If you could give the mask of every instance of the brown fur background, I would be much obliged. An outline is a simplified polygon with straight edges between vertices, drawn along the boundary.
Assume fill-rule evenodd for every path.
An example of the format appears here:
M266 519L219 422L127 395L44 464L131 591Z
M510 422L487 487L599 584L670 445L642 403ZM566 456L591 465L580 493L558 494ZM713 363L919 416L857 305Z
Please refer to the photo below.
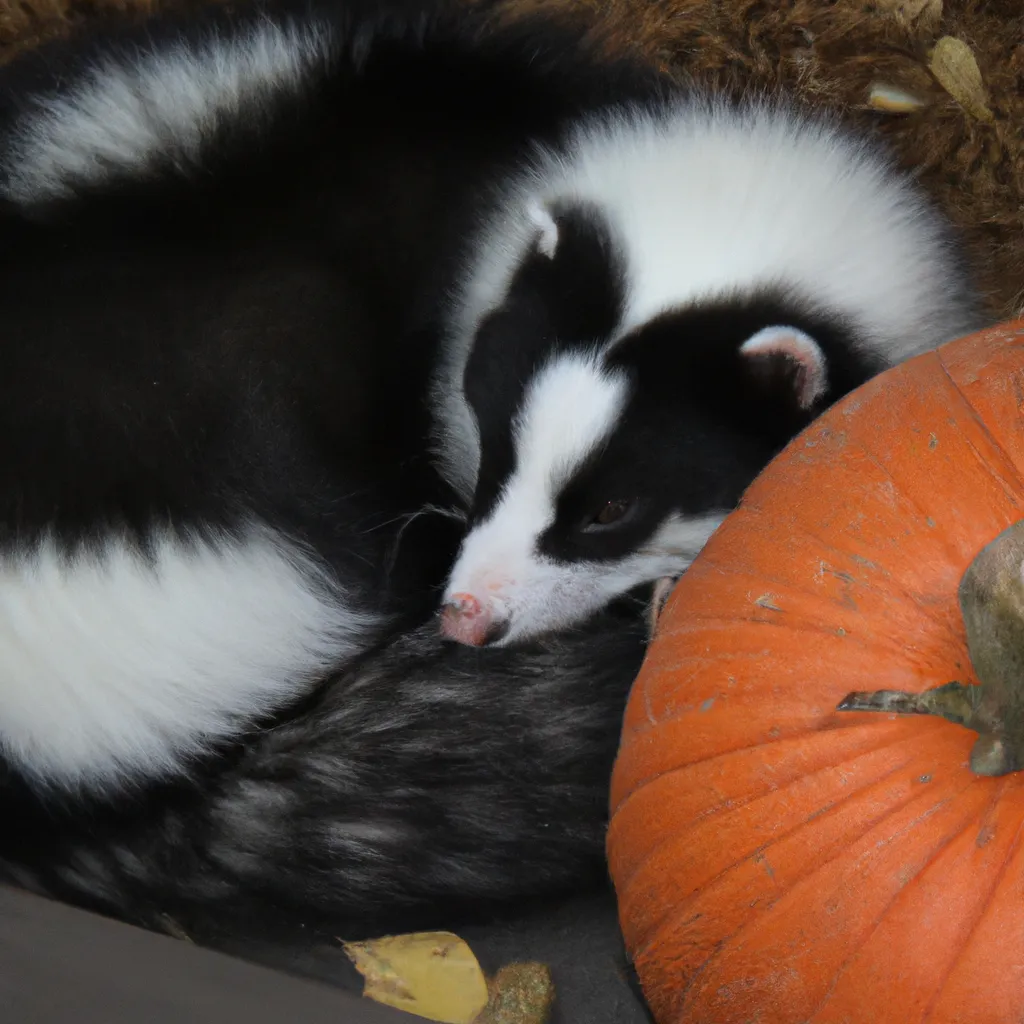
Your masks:
M504 0L500 16L511 19L539 8L584 21L610 51L631 50L669 70L731 89L783 87L816 105L834 108L882 133L964 232L981 282L998 316L1024 311L1024 17L1020 0ZM162 7L195 8L204 0L0 0L0 60L109 14L145 14Z

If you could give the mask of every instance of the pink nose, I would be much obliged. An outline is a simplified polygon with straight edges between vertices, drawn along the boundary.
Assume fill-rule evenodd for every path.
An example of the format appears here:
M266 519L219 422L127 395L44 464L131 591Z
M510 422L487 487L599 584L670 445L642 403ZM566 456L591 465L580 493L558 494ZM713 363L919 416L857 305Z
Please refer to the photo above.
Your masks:
M508 622L495 619L492 609L481 604L474 595L466 593L455 593L441 609L440 628L443 637L469 646L481 647L495 642L503 637L508 631Z

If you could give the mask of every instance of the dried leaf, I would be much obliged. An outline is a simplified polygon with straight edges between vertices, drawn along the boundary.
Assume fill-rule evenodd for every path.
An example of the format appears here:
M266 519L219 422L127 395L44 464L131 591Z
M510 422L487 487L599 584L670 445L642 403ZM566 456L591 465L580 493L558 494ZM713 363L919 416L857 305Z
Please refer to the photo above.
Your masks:
M900 24L926 32L935 30L941 22L943 11L943 0L879 0L878 9L894 17Z
M490 1002L473 1024L547 1024L554 1001L555 992L550 970L545 964L531 962L509 964L499 970L492 983Z
M937 42L930 57L929 68L936 79L970 116L987 124L994 120L994 116L987 106L987 96L980 69L972 51L965 42L946 35Z
M464 941L449 932L429 932L387 937L365 942L343 944L344 950L365 980L364 997L443 1024L472 1024L487 1004L489 995L486 979L474 955Z
M911 113L925 106L925 100L899 87L883 83L877 82L872 84L869 91L868 102L872 108L886 113Z

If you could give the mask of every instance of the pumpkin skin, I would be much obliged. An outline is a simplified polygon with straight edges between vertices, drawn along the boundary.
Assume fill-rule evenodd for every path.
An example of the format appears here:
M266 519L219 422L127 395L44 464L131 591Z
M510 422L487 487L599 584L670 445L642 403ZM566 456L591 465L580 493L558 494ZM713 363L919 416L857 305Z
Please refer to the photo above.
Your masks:
M805 431L761 475L673 591L630 699L613 781L608 853L626 942L654 1015L661 1024L1009 1024L1024 1021L1024 772L990 779L972 774L967 763L977 733L937 718L835 711L850 690L923 690L949 681L974 682L957 597L960 578L981 549L1024 514L1024 320L957 341L888 371L846 398Z

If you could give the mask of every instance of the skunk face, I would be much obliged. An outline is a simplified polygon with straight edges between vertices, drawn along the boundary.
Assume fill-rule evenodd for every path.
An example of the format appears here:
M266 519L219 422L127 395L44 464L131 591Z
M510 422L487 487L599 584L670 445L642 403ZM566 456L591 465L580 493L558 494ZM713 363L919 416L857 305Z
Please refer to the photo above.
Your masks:
M550 295L526 295L527 279L546 280L528 260L513 286L508 307L482 328L466 373L466 393L480 427L481 462L468 533L448 586L442 621L446 636L472 645L506 642L572 624L638 584L683 572L770 456L814 416L832 387L847 389L855 372L843 357L844 327L823 317L801 312L772 294L671 311L621 338L609 350L591 340L596 324L572 323L573 300L558 313L558 296L584 293L564 286L556 258L549 268ZM548 324L531 323L526 336L548 340L535 365L510 366L506 355L523 357L528 345L516 344L506 319L541 309L557 311ZM559 233L579 247L588 230L596 247L601 230L576 211L558 218ZM525 380L520 390L502 381ZM594 280L594 295L607 295Z
M683 572L764 464L827 405L891 363L973 327L973 311L941 226L901 178L863 148L832 131L765 108L743 111L686 109L611 119L582 129L566 152L544 161L506 196L508 204L485 233L455 315L449 357L437 390L441 465L470 505L469 527L444 593L441 628L447 638L472 645L505 644L572 624L636 585Z

